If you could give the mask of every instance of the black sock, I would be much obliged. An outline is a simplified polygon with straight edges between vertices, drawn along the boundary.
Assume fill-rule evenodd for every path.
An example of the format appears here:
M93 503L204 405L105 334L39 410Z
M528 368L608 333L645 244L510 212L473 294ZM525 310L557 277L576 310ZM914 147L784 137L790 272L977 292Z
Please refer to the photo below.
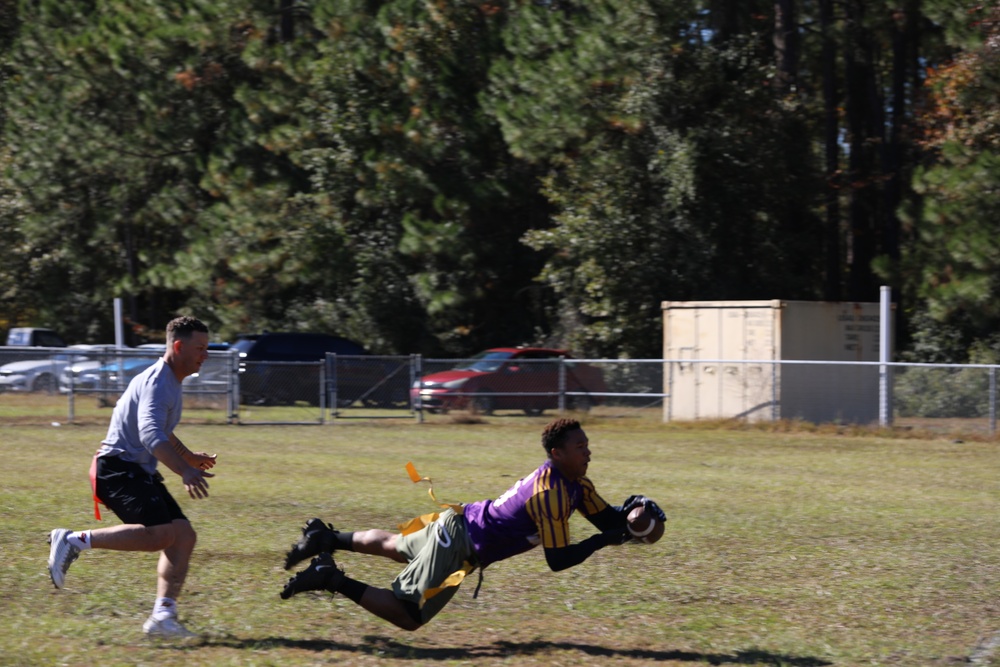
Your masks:
M354 551L353 544L353 532L337 532L334 536L332 549L335 550Z
M345 576L342 579L335 592L340 593L357 604L359 604L364 593L367 589L368 585L357 581Z

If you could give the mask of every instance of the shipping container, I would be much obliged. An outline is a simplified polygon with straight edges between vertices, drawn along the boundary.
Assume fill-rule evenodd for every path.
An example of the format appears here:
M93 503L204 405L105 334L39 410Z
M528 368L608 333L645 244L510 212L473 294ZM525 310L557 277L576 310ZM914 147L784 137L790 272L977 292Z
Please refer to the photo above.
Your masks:
M879 366L859 364L775 363L788 361L879 362L880 304L768 300L764 301L726 301L662 302L663 319L664 393L664 421L735 418L753 420L798 419L815 422L871 423L879 420Z

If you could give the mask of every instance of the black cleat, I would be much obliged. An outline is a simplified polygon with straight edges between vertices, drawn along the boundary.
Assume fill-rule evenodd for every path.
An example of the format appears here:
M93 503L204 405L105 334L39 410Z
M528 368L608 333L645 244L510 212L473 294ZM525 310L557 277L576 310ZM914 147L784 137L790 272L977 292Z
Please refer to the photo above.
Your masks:
M300 592L325 590L333 593L343 580L345 576L344 572L337 567L330 553L322 553L311 561L309 567L290 578L279 595L283 599L288 599Z
M332 553L336 532L331 524L325 524L320 518L311 518L302 529L302 537L287 551L284 569L288 570L303 561L322 553Z

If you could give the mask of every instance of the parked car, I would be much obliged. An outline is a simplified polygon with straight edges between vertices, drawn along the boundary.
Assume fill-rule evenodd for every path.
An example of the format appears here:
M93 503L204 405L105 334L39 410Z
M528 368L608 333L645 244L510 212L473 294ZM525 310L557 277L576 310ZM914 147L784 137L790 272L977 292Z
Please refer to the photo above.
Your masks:
M318 406L321 394L320 379L320 362L325 360L328 353L343 355L348 359L339 360L335 368L327 368L327 390L331 402L335 393L337 406L345 407L359 400L377 402L398 400L407 401L405 382L396 396L382 383L386 372L378 360L357 359L371 355L360 343L344 338L320 333L267 332L258 334L246 334L239 336L232 346L239 354L240 390L240 403L255 405L293 404L299 401Z
M131 349L119 359L113 356L105 355L96 367L91 366L82 369L77 366L69 370L75 374L72 379L73 391L91 393L96 392L100 394L102 398L107 399L112 395L116 398L134 377L156 362L160 355L151 350L140 356L136 356L136 349ZM66 382L68 391L69 378L64 378L60 384L60 388Z
M54 330L47 328L23 327L16 327L9 330L7 337L6 346L67 347L66 343L60 335Z
M559 406L560 378L560 360L572 358L568 351L548 348L525 347L521 348L494 348L482 352L452 369L427 375L416 381L411 390L411 400L422 409L432 413L471 408L485 415L501 409L517 409L534 416ZM607 391L603 374L597 367L576 363L565 365L565 391L584 395L566 396L566 406L571 409L586 411L593 405L601 402L601 394Z
M106 354L99 360L80 361L65 369L60 377L59 388L62 393L69 392L71 384L74 391L112 393L122 390L133 378L155 363L162 355L165 345L155 344L141 344L136 348L128 348L128 352L120 360ZM199 372L185 378L183 382L186 387L197 388L202 392L212 390L225 391L228 383L226 375L229 371L228 361L211 355ZM209 351L224 351L229 349L229 343L209 343ZM111 350L118 349L109 345Z
M0 391L38 391L54 392L65 369L76 363L86 360L89 354L99 353L104 349L112 346L90 345L75 345L65 348L67 352L60 352L43 358L15 361L0 366Z
M120 348L114 345L100 345L95 347L91 355L77 358L63 368L59 376L58 385L60 393L65 393L96 388L100 384L96 370L112 362L111 353L117 349L129 350L133 348Z
M208 347L210 356L203 364L199 371L185 378L183 382L185 388L203 393L220 392L225 392L229 384L229 376L231 372L231 361L227 355L219 354L221 352L229 353L231 346L228 342L211 342Z
M14 362L24 360L23 352L25 348L33 347L40 348L64 348L68 345L53 329L32 327L16 327L10 329L7 334L5 347L0 349L0 366Z

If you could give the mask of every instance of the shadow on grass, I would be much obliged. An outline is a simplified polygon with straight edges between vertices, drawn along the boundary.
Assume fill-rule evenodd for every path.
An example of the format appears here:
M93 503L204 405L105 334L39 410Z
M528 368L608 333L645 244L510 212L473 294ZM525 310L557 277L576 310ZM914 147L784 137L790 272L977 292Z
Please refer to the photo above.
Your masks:
M670 661L705 663L712 665L771 665L785 667L824 667L834 664L818 658L793 656L757 650L739 651L729 654L610 648L586 643L533 641L529 642L497 641L487 645L443 648L419 647L403 644L381 636L367 636L361 644L344 643L330 640L299 640L276 637L250 640L228 639L207 639L201 646L220 646L232 648L290 648L315 651L343 651L401 660L444 661L478 658L510 658L520 656L543 655L552 651L577 651L592 656L615 658L626 658L651 662Z

